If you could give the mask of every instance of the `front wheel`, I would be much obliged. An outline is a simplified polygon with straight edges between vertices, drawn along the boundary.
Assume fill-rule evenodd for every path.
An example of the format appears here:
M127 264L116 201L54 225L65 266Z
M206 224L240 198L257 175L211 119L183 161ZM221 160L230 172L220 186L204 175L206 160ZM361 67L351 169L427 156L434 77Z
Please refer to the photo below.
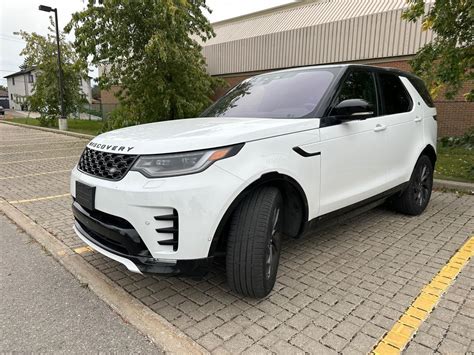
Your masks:
M241 202L231 219L227 244L226 263L226 271L228 284L234 292L247 296L257 298L264 297L270 293L275 283L279 262L281 247L281 235L280 230L282 214L282 199L280 191L274 187L264 187L253 192Z
M433 183L433 165L430 159L426 155L422 155L417 161L408 186L401 195L396 196L392 198L393 204L396 210L402 213L410 215L419 215L424 211L430 199Z

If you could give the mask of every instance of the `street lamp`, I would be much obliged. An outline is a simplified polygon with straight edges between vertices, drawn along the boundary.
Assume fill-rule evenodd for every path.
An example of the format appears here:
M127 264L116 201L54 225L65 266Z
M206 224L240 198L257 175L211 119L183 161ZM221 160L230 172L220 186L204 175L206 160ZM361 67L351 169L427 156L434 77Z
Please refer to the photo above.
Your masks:
M39 8L40 11L49 12L54 12L55 14L56 42L57 40L57 54L59 77L59 88L60 100L61 116L58 121L59 123L59 129L66 131L67 129L67 119L65 114L64 97L63 75L61 63L60 41L58 23L58 13L56 8L48 7L50 6L40 5Z

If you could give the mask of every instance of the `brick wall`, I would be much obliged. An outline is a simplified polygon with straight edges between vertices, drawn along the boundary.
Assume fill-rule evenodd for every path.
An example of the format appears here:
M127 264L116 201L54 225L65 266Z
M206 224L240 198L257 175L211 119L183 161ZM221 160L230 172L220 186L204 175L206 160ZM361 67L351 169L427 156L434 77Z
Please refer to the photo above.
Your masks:
M118 104L118 100L115 96L115 93L118 91L119 87L115 86L114 86L109 90L101 90L101 102L104 104Z

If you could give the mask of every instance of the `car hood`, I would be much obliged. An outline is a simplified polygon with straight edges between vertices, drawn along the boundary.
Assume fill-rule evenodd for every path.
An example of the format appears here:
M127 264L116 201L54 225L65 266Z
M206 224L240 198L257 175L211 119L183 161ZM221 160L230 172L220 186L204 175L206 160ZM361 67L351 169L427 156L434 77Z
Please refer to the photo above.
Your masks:
M218 147L256 140L318 128L320 119L280 119L258 118L205 118L183 119L146 124L124 128L102 134L96 137L88 144L90 148L103 151L133 154L156 154L177 152L197 150Z

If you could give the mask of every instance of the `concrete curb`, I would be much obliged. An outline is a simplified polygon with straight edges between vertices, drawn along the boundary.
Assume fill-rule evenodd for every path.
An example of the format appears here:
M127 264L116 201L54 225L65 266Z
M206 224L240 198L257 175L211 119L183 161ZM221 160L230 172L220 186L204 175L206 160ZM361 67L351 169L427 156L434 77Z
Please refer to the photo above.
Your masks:
M106 277L60 241L28 217L4 200L0 198L0 210L19 227L34 239L41 245L74 276L81 282L88 285L91 290L125 320L150 339L167 353L180 354L209 354L207 351L163 318L135 299L124 290Z
M438 189L442 189L455 190L465 192L474 195L474 184L472 183L461 182L455 181L446 180L434 179L433 186L433 188Z
M13 122L9 122L4 120L0 120L0 123L26 128L38 130L42 131L70 136L78 138L89 139L89 140L95 137L96 136L91 135L73 132L65 131L60 131L56 129L35 126L29 125Z

